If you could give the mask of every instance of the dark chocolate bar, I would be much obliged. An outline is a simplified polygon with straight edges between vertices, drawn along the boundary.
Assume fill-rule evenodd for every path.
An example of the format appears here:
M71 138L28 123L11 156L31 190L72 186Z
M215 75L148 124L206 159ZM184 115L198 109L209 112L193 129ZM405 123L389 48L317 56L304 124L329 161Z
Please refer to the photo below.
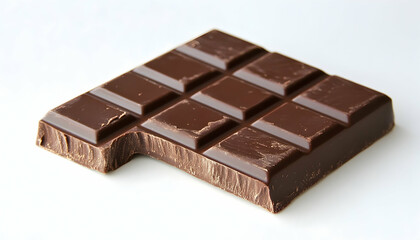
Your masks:
M116 169L127 162L136 154L143 154L162 160L212 184L274 212L281 210L300 193L343 164L392 129L394 122L391 98L383 94L337 76L331 76L316 68L277 53L271 53L258 46L219 31L213 30L70 101L50 111L39 123L37 145L92 169L105 172Z

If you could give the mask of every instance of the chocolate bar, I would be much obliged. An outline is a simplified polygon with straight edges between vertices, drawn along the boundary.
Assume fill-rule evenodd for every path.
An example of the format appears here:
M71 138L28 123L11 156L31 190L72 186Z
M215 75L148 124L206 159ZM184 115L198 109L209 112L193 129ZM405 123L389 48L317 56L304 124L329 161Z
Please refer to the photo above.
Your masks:
M213 30L171 51L53 109L39 123L37 145L82 165L105 173L116 169L129 161L135 154L142 154L164 161L214 185L274 212L278 212L286 206L298 195L391 130L394 125L394 120L391 99L383 94L337 76L327 74L316 68L278 53L268 51L256 45L219 31Z

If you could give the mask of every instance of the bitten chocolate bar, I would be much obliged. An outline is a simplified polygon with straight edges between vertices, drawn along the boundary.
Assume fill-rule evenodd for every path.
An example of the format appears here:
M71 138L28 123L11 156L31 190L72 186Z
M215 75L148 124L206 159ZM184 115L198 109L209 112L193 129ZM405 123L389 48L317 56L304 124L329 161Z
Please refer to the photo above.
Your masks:
M136 154L143 154L166 162L212 184L274 212L280 211L298 195L391 130L394 124L391 98L383 94L337 76L331 76L316 68L278 53L269 52L258 46L219 31L213 30L171 51L53 109L39 123L37 145L92 169L105 172L116 169L127 162Z

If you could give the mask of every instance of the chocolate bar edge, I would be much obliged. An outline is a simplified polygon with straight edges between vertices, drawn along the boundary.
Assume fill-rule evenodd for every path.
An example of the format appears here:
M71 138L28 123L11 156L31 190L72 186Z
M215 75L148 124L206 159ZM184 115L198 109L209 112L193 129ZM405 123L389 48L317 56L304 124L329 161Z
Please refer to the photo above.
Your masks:
M197 153L187 148L183 147L156 135L151 134L147 131L139 131L139 127L134 127L125 133L112 140L100 146L95 146L91 144L65 133L59 129L42 120L39 123L39 128L36 145L91 169L104 173L114 170L128 162L136 155L143 153L156 159L161 160L182 170L196 177L252 202L274 212L273 204L270 199L268 185L258 180ZM173 156L178 153L181 156ZM170 149L175 150L170 152Z
M42 120L39 123L39 128L36 145L62 156L70 159L79 164L104 173L114 170L128 162L137 154L144 154L166 162L218 187L263 207L274 213L283 209L297 196L316 183L331 172L342 165L363 150L390 131L394 125L394 118L391 99L387 97L387 101L375 110L354 124L351 128L347 128L312 152L310 156L306 155L284 167L274 175L268 184L204 156L180 145L146 131L135 126L112 140L99 146L94 145L70 135ZM334 154L325 153L326 149L342 149Z

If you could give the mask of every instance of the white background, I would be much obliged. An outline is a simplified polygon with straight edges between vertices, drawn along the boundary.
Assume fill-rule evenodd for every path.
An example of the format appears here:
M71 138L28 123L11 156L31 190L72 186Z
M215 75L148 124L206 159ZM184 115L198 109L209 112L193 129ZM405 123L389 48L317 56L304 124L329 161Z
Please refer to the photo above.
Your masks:
M0 149L0 239L176 239L240 239L420 239L420 143L419 139L420 37L420 5L418 1L385 0L369 1L211 1L135 1L0 1ZM217 28L261 45L272 51L280 52L320 68L331 74L339 75L388 94L393 99L397 125L392 132L299 197L281 213L274 214L159 161L146 157L139 157L112 173L105 175L90 170L35 146L37 123L47 111L80 94L213 28Z

